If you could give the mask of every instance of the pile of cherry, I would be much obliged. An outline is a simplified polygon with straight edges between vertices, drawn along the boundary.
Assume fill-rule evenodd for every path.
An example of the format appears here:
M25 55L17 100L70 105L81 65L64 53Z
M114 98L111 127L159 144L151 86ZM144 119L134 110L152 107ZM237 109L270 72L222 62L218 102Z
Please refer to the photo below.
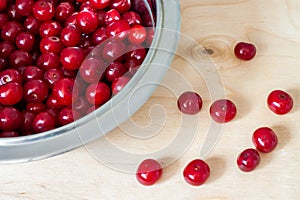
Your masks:
M268 153L274 150L278 142L277 134L269 127L259 127L252 135L252 141L255 147L256 148L248 148L240 153L237 158L237 165L240 170L244 172L251 172L260 164L260 153ZM195 159L189 163L184 169L183 174L185 181L190 184L196 186L202 185L210 176L210 167L206 162L200 159ZM234 119L237 113L237 109L234 103L228 99L219 99L212 103L210 107L210 115L213 120L218 123L227 123ZM144 185L152 185L162 176L162 167L159 162L153 159L145 159L139 166L136 173L137 180ZM280 90L274 90L268 95L267 102L268 108L275 113L279 115L283 115L289 112L293 106L293 99L287 92ZM187 91L180 95L177 101L178 108L182 113L192 115L198 113L202 107L202 100L199 94L195 92ZM239 42L234 49L234 53L238 59L247 61L252 59L256 54L256 47L252 44L243 42Z
M145 27L154 27L154 22L146 8L143 0L0 0L0 7L0 137L12 137L28 135L44 132L70 123L79 118L91 112L102 105L123 88L135 73L143 61L147 53L147 48L152 42L154 30ZM93 55L86 58L101 43L102 49ZM154 11L153 4L148 0L150 6Z

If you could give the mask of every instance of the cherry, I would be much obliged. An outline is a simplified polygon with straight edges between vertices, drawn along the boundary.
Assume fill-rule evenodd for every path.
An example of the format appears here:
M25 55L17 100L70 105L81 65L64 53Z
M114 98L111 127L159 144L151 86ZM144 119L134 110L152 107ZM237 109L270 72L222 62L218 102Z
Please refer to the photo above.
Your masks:
M26 102L28 102L37 103L42 102L47 98L48 94L48 88L46 83L42 80L30 80L23 85L24 95L23 95Z
M33 34L29 32L22 32L18 34L16 38L16 42L15 42L17 47L19 48L17 49L23 50L27 52L29 52L33 49L34 43L34 41L35 39Z
M11 106L16 104L17 103L22 99L23 95L23 89L21 85L21 84L14 82L10 82L0 86L0 104L7 106Z
M277 145L278 141L277 137L275 133L271 128L267 127L263 127L256 129L252 136L252 141L258 151L265 153L268 153L274 150Z
M82 63L82 65L79 69L79 73L83 80L88 83L96 83L100 81L104 72L105 68L106 67L104 62L102 60L95 58L89 58Z
M267 100L267 104L270 110L279 115L283 115L288 113L289 112L290 112L293 107L293 100L291 96L286 92L281 90L273 90L268 96Z
M129 0L112 0L111 5L110 3L110 8L112 9L116 9L118 12L122 14L128 11L129 11L129 10L131 7L131 1Z
M6 58L15 50L15 46L13 45L14 44L8 41L3 41L1 42L0 43L0 57L2 58Z
M130 28L129 24L126 21L122 20L117 20L119 21L114 21L109 24L106 28L106 35L110 37L115 37L122 40L122 39L126 38L129 32Z
M0 31L4 25L5 24L9 21L9 18L7 14L5 13L0 13Z
M4 85L8 83L13 82L20 84L24 83L23 82L23 79L21 74L15 69L7 69L0 72L0 85Z
M10 19L15 21L22 22L24 20L24 16L20 15L16 10L16 6L15 4L12 4L8 5L8 6L6 11Z
M240 170L245 172L249 172L254 170L258 165L260 161L260 157L259 153L254 149L250 148L245 150L239 154L237 160L237 164Z
M131 43L136 44L140 44L144 42L146 40L147 36L147 32L146 28L145 28L141 25L135 25L133 26L132 26L130 30L128 35L128 39Z
M47 21L51 20L54 16L55 14L55 10L54 6L51 2L44 0L39 0L34 3L32 10L32 12L36 19L40 20L41 21Z
M46 53L51 53L60 54L63 49L63 45L59 37L55 36L49 36L51 37L43 38L40 42L40 51L45 54Z
M32 128L33 121L36 115L36 114L27 110L23 110L21 114L23 115L23 122L21 123L20 130L22 133L27 132L33 132L33 126Z
M61 67L60 58L57 54L51 53L45 53L47 54L43 54L38 58L37 65L40 69L46 70L50 69L57 68Z
M231 121L235 116L237 111L236 107L233 102L227 99L219 99L212 104L210 108L210 114L213 120L219 123L225 123Z
M77 47L68 47L63 49L60 55L60 59L61 63L66 69L71 70L75 70L79 69L82 63L85 58L85 54L83 50L81 48Z
M34 80L38 80L43 78L43 72L44 74L43 70L35 66L27 66L23 71L23 77L24 81L29 82L27 81Z
M128 51L125 55L125 59L128 60L135 60L135 64L137 65L141 65L145 58L147 53L145 49L142 45L136 44L130 44L128 47Z
M239 59L247 61L253 59L256 53L256 48L253 44L242 42L238 42L240 43L237 43L234 49L234 52L237 58L239 58Z
M32 13L32 9L34 2L34 0L17 0L15 1L16 11L17 13L23 16L28 16Z
M105 78L107 81L112 82L117 78L123 76L127 71L126 67L121 63L119 62L115 62L111 63L106 69L105 72Z
M155 184L160 178L162 174L162 166L156 160L152 159L147 159L143 161L139 164L136 174L137 181L146 186L149 186Z
M90 0L91 6L95 9L99 10L104 9L109 6L109 5L111 2L111 0Z
M49 70L45 71L44 75L44 79L50 89L52 89L54 84L54 83L63 78L64 78L64 75L62 70L60 69L53 68L51 69L47 69Z
M4 11L6 9L8 0L2 0L0 3L0 12Z
M69 16L67 20L65 22L65 27L70 26L77 26L77 22L76 21L78 13L79 12L74 12L73 14Z
M15 21L9 21L2 27L1 34L2 39L8 41L12 43L14 43L17 36L21 31L22 33L23 27L19 22Z
M58 122L61 126L71 123L75 120L79 119L80 117L80 113L78 111L74 110L72 110L72 107L66 107L64 108L59 112L58 117Z
M64 46L69 47L76 46L80 44L81 40L81 31L75 26L68 26L63 28L60 37L62 42Z
M199 186L203 184L209 178L210 174L210 169L207 163L202 160L198 159L196 159L192 161L184 168L183 175L186 182L194 186Z
M29 66L33 64L32 56L27 52L22 50L15 50L14 52L10 54L9 58L9 62L11 66L12 67L16 68L20 67Z
M135 12L133 11L129 11L131 12L127 12L122 15L122 19L126 21L127 21L127 23L131 26L137 25L141 25L142 23L141 17Z
M52 93L54 97L58 100L58 104L64 106L68 106L72 104L72 102L77 100L78 96L78 90L77 90L73 87L74 85L74 80L73 80L69 78L63 78L54 83L53 86Z
M49 37L52 36L59 36L62 30L62 27L60 23L56 21L50 20L51 21L46 21L41 24L39 31L39 35L43 38Z
M37 35L39 34L39 30L42 23L42 22L38 20L32 15L28 16L25 20L23 25L25 30L33 34L33 35Z
M16 108L12 107L4 107L4 108L0 110L0 130L7 131L11 131L16 130L19 128L23 121L23 116Z
M97 45L101 43L107 39L109 37L106 34L106 29L104 27L100 27L102 28L99 28L95 31L93 32L92 36L91 40L92 38L92 43L95 45Z
M113 40L108 42L104 45L102 54L104 59L109 63L112 63L110 62L115 61L120 57L124 55L126 48L125 44L121 41L117 40Z
M28 103L26 106L26 110L27 110L29 111L37 114L45 110L46 109L46 105L43 103L39 102L37 103Z
M46 104L47 108L60 109L61 109L65 106L63 104L62 106L56 97L54 97L53 93L49 93L51 94L47 97L46 102Z
M55 17L57 21L61 22L61 23L66 21L72 14L73 13L75 12L75 9L73 5L69 2L61 2L60 4L56 6L55 11Z
M91 33L96 30L99 24L97 16L94 12L86 10L82 10L84 11L79 12L76 18L77 25L82 32L87 34Z
M91 105L86 99L85 97L81 96L77 99L77 101L72 105L72 109L77 111L77 112L81 114L85 114L87 110L88 110ZM74 119L79 119L77 118L76 118Z
M0 138L5 138L14 137L18 137L19 135L20 134L16 131L3 131L1 132L0 133Z
M50 130L55 128L56 123L55 119L53 115L47 112L41 112L34 117L33 121L32 126L35 132L38 133Z
M86 90L86 98L90 104L94 105L99 106L103 104L109 100L111 96L111 92L109 87L103 82L99 82L97 83L93 83L88 86Z
M121 19L121 15L120 14L117 10L113 9L112 9L108 11L107 11L104 16L104 23L107 25L109 25L111 22L120 20Z
M180 111L185 114L189 114L191 115L196 114L201 110L202 106L202 99L199 94L198 94L194 92L189 91L187 92L183 92L185 93L181 94L177 101L177 105Z
M80 11L88 11L95 12L95 10L92 6L90 1L87 1L83 2L80 6L79 12Z
M123 77L119 77L115 79L114 80L111 85L112 94L115 95L121 91L127 84L130 80L130 77L126 76L121 76Z

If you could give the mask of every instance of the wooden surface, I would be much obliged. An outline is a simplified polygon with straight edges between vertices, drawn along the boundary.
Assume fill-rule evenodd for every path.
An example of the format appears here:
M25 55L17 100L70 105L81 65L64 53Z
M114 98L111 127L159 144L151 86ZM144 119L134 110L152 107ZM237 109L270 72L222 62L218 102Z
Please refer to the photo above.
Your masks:
M156 122L162 116L154 109L157 105L164 108L165 123L159 133L147 139L134 138L124 132L130 121L113 131L105 138L119 148L126 152L146 154L166 148L176 136L180 127L189 128L195 124L182 123L182 116L177 110L175 96L165 88L180 87L181 83L173 79L172 72L176 71L202 96L204 103L202 110L199 114L187 120L196 121L197 133L187 148L183 152L181 157L165 168L161 180L155 185L151 187L144 187L137 183L134 174L119 172L104 164L95 160L84 147L68 153L40 161L28 163L0 166L0 199L125 199L188 199L231 200L250 199L299 199L300 195L299 187L300 183L300 121L300 0L272 0L267 1L255 0L182 0L182 33L194 39L206 48L212 50L212 58L223 82L227 98L231 99L237 104L238 114L235 120L225 125L221 137L213 150L205 159L211 167L211 176L205 185L198 187L192 187L185 183L182 176L182 170L187 163L198 156L206 134L211 123L208 111L211 100L205 78L194 69L184 58L177 56L172 64L172 68L163 82L166 87L160 86L152 97L140 111L133 116L132 120L139 126L148 126L152 117L152 127L159 126ZM242 173L237 169L235 161L238 153L248 147L252 147L251 138L252 131L261 126L270 126L277 132L279 139L279 145L275 151L267 155L262 155L261 165L253 172L248 174ZM266 107L266 98L269 92L277 88L287 90L293 97L295 101L295 106L291 113L284 116L277 116L269 111ZM247 62L243 62L235 58L232 51L234 44L239 41L250 41L258 47L258 53L254 60ZM192 50L184 53L196 56L197 51ZM178 52L187 47L181 43ZM148 113L153 107L152 112Z

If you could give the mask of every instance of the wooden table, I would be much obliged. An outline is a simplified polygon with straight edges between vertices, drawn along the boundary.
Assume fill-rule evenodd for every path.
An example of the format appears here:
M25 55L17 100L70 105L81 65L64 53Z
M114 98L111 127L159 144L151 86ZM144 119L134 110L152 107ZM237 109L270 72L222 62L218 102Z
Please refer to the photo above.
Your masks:
M226 96L237 104L238 112L237 117L231 122L224 125L222 134L215 148L205 159L211 167L211 175L206 184L200 187L193 187L184 182L182 175L182 170L187 163L198 156L211 123L208 112L211 102L211 98L204 77L182 57L176 55L170 71L163 82L166 87L160 86L152 97L132 119L139 126L148 126L151 118L148 114L152 107L153 126L160 126L155 122L162 117L157 105L164 108L166 120L159 134L147 139L134 138L124 132L130 121L113 131L105 138L124 151L128 152L145 154L166 148L176 136L180 127L197 127L195 136L179 158L165 168L161 180L155 185L151 187L144 187L137 183L134 174L119 172L94 159L84 147L52 158L29 163L0 166L0 199L7 199L131 199L207 199L212 200L233 199L299 199L300 195L300 160L299 156L300 150L300 86L300 2L296 0L274 0L270 1L252 0L182 0L182 33L192 38L204 47L211 50L211 57L222 80ZM275 151L267 155L262 155L261 165L253 172L247 174L239 171L236 165L236 157L241 150L253 146L251 142L251 133L260 126L269 126L275 130L279 138L279 145ZM172 87L180 87L181 83L173 79L172 72L178 72L191 87L201 95L204 101L203 108L199 114L187 120L197 124L189 124L184 121L176 106L176 96L165 88ZM287 91L294 97L295 105L291 113L284 116L277 116L266 108L266 96L274 89L282 89ZM252 61L244 62L234 58L233 47L239 41L248 41L254 43L258 50L257 55ZM192 50L184 53L196 56L198 51ZM187 48L181 41L178 51Z

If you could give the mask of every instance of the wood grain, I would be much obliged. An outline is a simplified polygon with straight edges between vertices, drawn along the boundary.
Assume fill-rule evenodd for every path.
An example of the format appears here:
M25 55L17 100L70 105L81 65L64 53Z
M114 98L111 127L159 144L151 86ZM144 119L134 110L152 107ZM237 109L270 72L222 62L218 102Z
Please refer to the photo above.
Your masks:
M0 166L0 199L124 199L187 199L227 200L254 199L298 199L300 195L299 187L300 183L300 136L299 132L300 128L300 52L300 0L275 0L271 1L247 0L181 0L182 22L182 34L195 40L200 46L188 46L181 40L176 57L173 62L170 71L149 101L127 122L107 135L105 139L124 151L134 154L146 154L159 151L165 148L176 138L180 128L184 127L187 132L196 126L196 134L185 149L180 149L178 157L171 152L164 156L158 157L165 165L163 177L157 184L151 187L143 187L136 182L134 174L117 171L111 168L111 163L102 163L94 159L85 147L51 158L35 162ZM211 122L208 112L211 98L205 75L214 71L218 73L225 90L226 97L234 101L238 109L238 114L235 120L225 125L222 130L222 135L213 151L205 158L211 168L211 176L206 184L200 187L192 187L186 184L182 177L182 169L192 159L197 158ZM260 126L271 126L279 136L279 148L267 155L262 155L262 161L257 170L248 174L242 173L236 168L235 160L238 153L245 148L251 147L251 133ZM291 113L284 116L276 116L266 108L266 97L271 90L279 88L288 91L295 99L295 106ZM200 93L204 101L202 111L195 116L188 118L181 115L176 109L176 94L189 88ZM233 56L233 47L239 41L250 41L258 47L258 53L253 61L243 62ZM141 134L146 137L142 139L135 131L135 127L149 127ZM205 66L209 61L214 68L198 72L197 67ZM202 59L200 50L206 49L210 54L210 59ZM198 66L193 66L186 58L198 59ZM91 144L95 147L103 142L103 138ZM123 164L135 169L136 164L128 162Z

